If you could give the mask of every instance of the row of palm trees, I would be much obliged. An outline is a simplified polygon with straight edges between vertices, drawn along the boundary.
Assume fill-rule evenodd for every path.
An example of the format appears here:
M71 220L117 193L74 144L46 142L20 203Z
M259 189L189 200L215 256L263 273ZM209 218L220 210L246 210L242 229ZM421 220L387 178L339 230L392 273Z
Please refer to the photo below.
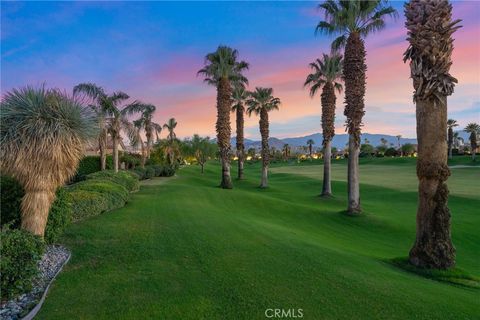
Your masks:
M269 133L269 126L268 113L273 110L278 110L280 103L280 99L273 96L273 88L256 87L251 93L247 91L248 80L242 73L250 67L246 61L238 61L238 51L226 46L219 46L216 51L208 54L205 59L205 66L196 74L205 76L204 81L208 84L215 86L217 90L217 120L216 125L217 139L222 167L222 176L220 186L225 189L232 189L233 185L230 170L230 157L231 151L230 138L231 134L230 119L230 111L236 112L236 144L238 160L238 179L243 179L244 173L245 148L244 143L244 112L250 116L254 114L259 116L259 125L262 143L262 175L260 187L265 189L268 185L269 147L268 143Z
M153 116L156 109L155 105L143 103L137 100L131 103L124 105L125 101L129 99L129 95L121 91L114 92L110 94L106 93L102 87L92 83L81 83L74 87L73 92L73 96L85 95L81 98L88 98L89 106L95 111L98 121L99 132L98 141L101 163L101 171L106 169L106 154L108 135L110 135L112 140L113 166L115 172L119 171L119 147L122 137L120 132L125 131L131 142L132 146L141 150L141 162L142 168L145 164L147 159L149 159L154 142L154 135L157 142L162 131L162 126L153 121ZM163 128L168 130L168 134L167 139L172 142L176 137L174 130L177 125L176 119L171 118L163 126ZM132 121L128 118L135 114L140 114L138 119ZM143 141L143 134L145 135L146 141Z

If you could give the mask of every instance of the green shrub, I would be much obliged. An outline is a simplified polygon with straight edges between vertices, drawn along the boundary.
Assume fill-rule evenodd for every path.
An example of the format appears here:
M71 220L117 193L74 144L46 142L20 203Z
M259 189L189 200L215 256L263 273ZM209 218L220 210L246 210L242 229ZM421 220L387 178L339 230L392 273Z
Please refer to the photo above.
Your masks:
M145 169L145 178L148 179L155 177L156 170L154 170L156 169L150 166L147 166Z
M22 198L24 194L24 190L20 183L12 177L6 176L0 176L0 187L1 199L0 201L1 225L10 224L14 228L18 228L20 225L21 209L21 204Z
M133 172L138 175L139 179L142 180L146 179L146 169L144 168L138 167L136 168L131 170L131 172Z
M86 156L80 160L75 176L72 181L79 181L83 180L86 175L96 172L101 170L101 164L100 157L98 156Z
M32 279L38 274L38 270L37 265L44 251L44 244L41 238L25 231L16 229L3 228L0 233L0 248L1 260L0 264L1 270L1 296L2 300L10 298L14 296L31 290Z
M129 171L120 171L116 173L111 170L107 170L101 171L85 176L87 180L106 180L114 182L123 186L130 192L135 191L139 189L138 175L135 174Z
M127 169L130 169L140 165L141 161L141 156L136 154L128 153L126 153L120 157L120 162L124 162L126 166Z
M155 177L169 177L174 175L175 174L175 170L173 166L165 165L152 165L151 167L155 169Z
M74 221L76 221L124 206L129 197L129 191L123 186L115 182L98 178L100 179L89 179L70 186L68 188L68 192L70 197L70 201L72 205L72 212Z
M48 244L55 243L64 231L67 226L71 223L72 217L72 212L71 205L68 199L68 194L64 188L59 188L56 194L56 198L50 210L44 236L45 242Z
M397 150L395 148L392 147L388 148L385 152L385 156L389 157L396 156L397 154Z

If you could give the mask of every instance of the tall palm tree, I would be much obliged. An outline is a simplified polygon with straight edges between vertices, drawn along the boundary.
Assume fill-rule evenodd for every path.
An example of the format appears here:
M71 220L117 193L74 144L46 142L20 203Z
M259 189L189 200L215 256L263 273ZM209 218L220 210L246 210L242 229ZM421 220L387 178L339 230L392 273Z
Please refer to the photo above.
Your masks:
M326 0L318 6L325 12L325 21L320 21L316 28L317 32L340 35L332 42L332 49L337 50L345 46L343 75L345 84L345 109L344 113L347 118L346 123L349 135L348 178L348 213L357 214L361 212L359 182L359 168L358 161L360 149L360 139L362 120L364 113L364 105L366 70L365 58L366 52L363 38L375 31L379 31L385 27L385 16L396 16L396 10L392 7L386 5L386 1L379 0L371 1L354 0L342 1Z
M153 137L155 133L157 142L159 141L159 136L162 130L162 126L160 124L153 122L153 115L156 109L155 105L149 104L145 104L139 103L138 109L141 113L141 117L137 120L138 124L142 127L145 132L146 142L144 147L145 153L146 158L150 158L151 149L153 145Z
M335 109L336 101L335 90L341 94L343 88L339 81L342 76L343 61L341 55L335 54L329 55L323 54L323 58L311 63L310 66L313 72L307 76L304 86L310 86L310 96L314 97L319 88L323 87L321 96L322 112L322 120L321 118L323 137L323 148L324 168L322 196L328 196L332 195L331 188L331 142L335 133L335 129L334 125L335 119Z
M231 132L230 121L230 113L232 89L232 85L248 84L248 80L243 76L242 72L248 69L249 64L243 61L238 61L238 51L234 49L224 46L219 46L216 51L207 55L205 59L205 67L197 72L205 77L205 82L217 88L217 120L216 124L217 138L222 166L222 174L221 187L227 189L233 188L230 172L230 136Z
M383 146L386 147L388 142L385 138L381 138L380 141Z
M448 152L448 158L451 159L452 159L452 154L454 135L453 128L458 126L457 121L453 119L448 119L447 122L447 128L448 132L447 136Z
M73 92L74 96L79 96L79 94L83 94L94 101L91 106L96 112L99 123L99 129L98 142L99 146L101 170L105 170L106 168L107 142L108 134L106 117L107 118L112 108L116 106L123 101L129 98L128 95L120 91L109 95L105 92L103 88L93 83L81 83L73 88Z
M476 123L470 123L465 127L464 131L470 133L469 139L471 148L472 160L475 161L476 159L476 150L478 146L477 137L480 133L480 125Z
M456 25L460 20L451 21L452 7L447 0L434 1L412 0L405 4L406 27L408 31L407 36L409 46L404 54L404 61L410 60L410 67L414 90L414 101L416 105L418 150L417 171L419 182L419 198L417 214L417 224L416 241L409 254L409 262L418 267L445 269L455 265L455 249L452 243L450 226L451 215L447 206L448 192L446 181L450 173L447 163L447 97L453 93L454 85L457 81L449 72L453 47L452 33L460 27Z
M147 155L147 149L144 142L142 137L141 132L144 127L143 118L139 118L141 119L134 120L129 127L129 138L132 146L136 148L140 147L141 153L141 167L144 168L145 166Z
M239 85L234 88L232 95L233 102L232 111L236 113L236 145L238 161L238 179L243 179L244 173L245 145L244 147L244 116L245 110L244 103L248 97L248 93L243 85Z
M308 147L309 153L309 157L312 158L313 152L313 144L315 144L314 140L310 139L306 141L306 143Z
M403 154L401 147L401 141L400 143L402 136L403 135L398 135L396 136L397 140L398 148L400 151L400 155L402 158Z
M283 149L282 147L282 152L284 156L284 159L287 160L290 155L290 148L289 144L284 144Z
M176 139L176 135L174 131L177 125L177 120L176 122L175 118L170 118L163 126L163 128L168 130L168 135L167 137L170 143L171 143Z
M9 174L15 178L23 185L25 192L21 205L21 227L26 230L36 235L43 236L45 229L51 204L55 199L56 190L72 177L75 173L80 159L84 153L85 144L97 135L97 120L93 112L88 108L82 105L77 99L67 96L56 90L41 88L24 87L19 89L14 89L3 96L0 106L0 165L2 173Z
M269 125L268 112L274 110L278 110L280 103L281 103L279 98L273 97L273 88L265 88L257 87L250 95L246 103L248 105L247 112L250 117L252 113L260 116L259 124L262 143L262 177L260 187L264 188L268 187L268 176L269 154L269 147L268 143L269 135Z

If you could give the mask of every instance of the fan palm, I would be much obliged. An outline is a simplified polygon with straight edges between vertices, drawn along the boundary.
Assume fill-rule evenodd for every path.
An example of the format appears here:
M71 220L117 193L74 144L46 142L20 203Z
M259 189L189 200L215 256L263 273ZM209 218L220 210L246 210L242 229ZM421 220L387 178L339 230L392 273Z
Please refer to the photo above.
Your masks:
M83 155L85 144L97 135L97 120L92 111L84 106L76 99L68 96L56 90L41 88L24 87L20 89L15 89L5 94L1 101L0 124L1 131L0 146L0 166L3 173L11 175L23 185L25 192L21 205L21 224L22 228L36 235L43 237L51 205L55 198L56 189L61 186L75 174L80 159Z
M472 158L473 161L475 161L476 152L477 146L478 148L477 136L480 135L480 125L476 123L470 123L465 127L464 131L465 131L470 134L469 138L470 142Z
M168 135L167 137L170 143L171 143L176 139L176 135L174 131L177 125L175 118L170 118L163 126L163 128L168 130Z
M345 109L344 113L347 118L346 124L349 135L348 180L348 213L357 214L361 212L360 201L358 156L359 158L360 139L362 120L364 113L365 79L366 67L365 60L366 52L363 38L372 33L385 28L385 16L396 16L396 10L390 6L386 6L386 1L379 0L371 1L354 0L342 1L326 0L318 6L325 12L325 21L320 21L316 28L316 32L340 35L332 42L332 49L337 50L345 46L343 72L345 87Z
M304 86L310 86L310 96L314 97L318 89L322 88L321 100L322 108L322 120L321 118L323 137L324 171L322 194L324 196L329 196L332 194L331 189L331 142L335 132L334 122L335 120L335 106L336 102L335 89L340 93L343 88L339 81L342 76L343 61L341 56L337 54L327 55L324 53L322 59L318 59L309 65L313 72L307 76Z
M217 138L222 166L222 176L221 187L228 189L233 188L230 172L230 136L231 132L230 121L230 113L232 89L231 85L238 85L247 84L248 80L243 76L242 72L248 69L248 63L242 61L238 61L238 51L225 46L219 46L216 51L207 55L205 59L205 67L197 72L205 77L204 82L217 87L217 120L216 124Z
M236 113L236 145L238 161L238 179L243 179L244 173L245 145L244 147L244 116L245 110L244 103L248 97L248 93L243 85L239 85L234 88L232 95L233 102L232 111Z
M398 135L396 136L397 140L398 148L400 151L400 156L403 156L403 153L401 149L401 141L400 143L402 136L400 135Z
M313 144L315 144L314 140L310 139L306 141L306 143L308 147L309 153L309 157L312 158L313 152Z
M265 88L257 87L254 91L250 93L250 96L246 102L247 106L247 113L250 117L252 113L260 116L259 124L261 136L262 151L262 177L260 187L264 188L268 187L268 177L269 155L269 147L268 143L269 135L269 125L268 112L274 110L278 110L280 103L280 99L273 96L273 88Z
M457 121L453 119L448 119L447 122L447 128L448 132L447 134L448 154L448 158L451 159L452 157L452 151L453 147L454 135L453 128L458 126Z
M284 159L287 160L290 155L290 148L289 144L284 144L283 149L282 147L282 152L284 156Z
M409 46L404 54L404 61L410 60L410 68L414 91L414 101L416 105L418 150L417 171L419 182L419 200L417 212L417 224L416 241L409 255L409 262L418 267L445 269L455 265L455 249L451 240L450 222L451 218L450 212L447 206L448 192L446 181L450 173L447 163L447 97L453 93L454 84L458 81L449 74L453 49L453 40L452 35L459 26L455 26L460 20L452 21L452 7L447 0L434 1L412 0L405 4L406 27L408 31L407 36Z

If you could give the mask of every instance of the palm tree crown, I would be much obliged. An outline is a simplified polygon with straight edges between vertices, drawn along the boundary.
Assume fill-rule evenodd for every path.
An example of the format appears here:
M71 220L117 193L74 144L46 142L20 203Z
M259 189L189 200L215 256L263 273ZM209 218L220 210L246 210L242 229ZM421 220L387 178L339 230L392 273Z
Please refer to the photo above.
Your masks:
M217 86L220 79L222 78L227 79L234 84L248 84L248 81L246 77L242 75L243 71L248 69L249 65L246 61L238 61L238 50L225 46L219 46L215 52L207 54L205 58L205 67L198 71L197 75L204 75L205 77L204 81L211 85Z
M310 96L312 97L315 95L319 88L328 83L331 83L338 92L341 93L343 89L341 83L336 82L342 78L343 60L342 56L337 54L328 55L324 53L322 59L317 59L309 65L313 72L307 76L304 86L310 86Z
M246 101L249 96L249 92L247 91L243 85L239 85L235 86L232 92L232 103L233 101L232 107L232 111L236 111L239 107L243 107L244 102Z
M168 131L168 139L171 141L173 141L176 137L174 130L175 129L177 125L177 120L176 122L175 118L170 118L163 126L164 129L165 127Z
M397 11L391 6L387 6L387 1L383 0L366 1L360 0L350 0L342 1L326 0L317 7L324 10L325 14L325 20L319 22L315 31L327 34L340 34L332 43L332 49L337 50L345 46L349 34L354 33L358 34L362 37L366 37L370 33L382 30L385 26L385 16L397 17Z
M248 115L254 113L258 116L261 112L263 110L268 112L274 110L278 110L281 102L279 98L273 97L273 88L266 88L256 87L256 90L250 93L250 98L245 102L248 106L247 111Z

